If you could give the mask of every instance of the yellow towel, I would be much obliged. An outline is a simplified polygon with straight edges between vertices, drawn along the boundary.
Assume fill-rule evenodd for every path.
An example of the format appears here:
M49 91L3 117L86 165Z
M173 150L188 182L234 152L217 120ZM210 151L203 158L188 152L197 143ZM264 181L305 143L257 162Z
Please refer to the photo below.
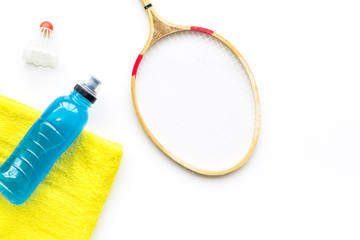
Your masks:
M46 240L57 239L75 240L90 239L105 201L108 195L120 163L122 152L122 146L97 136L87 131L83 131L81 135L56 163L49 174L26 203L19 206L13 205L0 197L0 240ZM0 165L4 162L12 152L28 130L40 115L40 112L8 98L0 96Z

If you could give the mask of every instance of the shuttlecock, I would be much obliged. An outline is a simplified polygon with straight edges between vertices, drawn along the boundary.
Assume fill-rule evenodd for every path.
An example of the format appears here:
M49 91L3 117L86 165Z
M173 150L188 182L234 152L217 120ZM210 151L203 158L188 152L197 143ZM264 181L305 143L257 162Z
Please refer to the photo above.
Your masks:
M58 59L54 50L54 44L53 25L47 21L42 22L38 31L23 53L23 58L29 63L40 66L47 67L53 67L57 65Z

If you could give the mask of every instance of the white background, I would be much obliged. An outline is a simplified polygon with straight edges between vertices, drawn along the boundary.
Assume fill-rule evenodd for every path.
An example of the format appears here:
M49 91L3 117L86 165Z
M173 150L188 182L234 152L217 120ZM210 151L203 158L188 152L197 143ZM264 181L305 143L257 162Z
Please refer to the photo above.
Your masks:
M97 0L49 1L32 0L28 1L0 1L1 40L0 51L1 94L42 110L56 97L69 93L75 84L86 80L92 73L104 82L98 101L91 110L87 129L106 138L124 144L124 155L115 182L100 217L92 239L157 239L287 239L360 239L360 125L360 2L356 0L272 0L207 0L154 0L153 4L160 15L174 23L202 26L215 30L233 43L247 60L257 80L262 108L262 122L260 138L255 152L247 164L238 171L223 177L205 177L189 172L166 157L148 138L140 126L132 106L130 83L132 67L147 38L148 32L148 21L140 0L124 1ZM54 69L39 68L26 64L21 58L22 51L43 20L54 22L60 65Z

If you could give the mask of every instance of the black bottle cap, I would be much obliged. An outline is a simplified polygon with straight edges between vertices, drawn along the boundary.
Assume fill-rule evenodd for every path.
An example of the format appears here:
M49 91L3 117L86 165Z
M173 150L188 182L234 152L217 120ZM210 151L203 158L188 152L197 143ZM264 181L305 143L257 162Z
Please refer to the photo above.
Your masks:
M96 102L97 98L91 94L82 86L78 84L74 87L75 92L76 91L89 101L93 104Z
M89 101L94 104L97 99L96 96L100 86L103 83L93 76L91 76L91 77L87 83L77 84L74 88L75 92L76 91Z

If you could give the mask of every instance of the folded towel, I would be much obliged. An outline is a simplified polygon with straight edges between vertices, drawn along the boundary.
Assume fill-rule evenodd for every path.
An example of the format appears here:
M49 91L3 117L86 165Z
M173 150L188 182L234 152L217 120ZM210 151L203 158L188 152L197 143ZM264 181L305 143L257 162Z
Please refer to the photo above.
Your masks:
M19 206L11 204L0 197L0 239L11 240L44 240L57 239L75 240L90 239L98 218L112 185L121 160L122 152L122 146L97 136L87 131L83 131L80 136L55 164L49 174L26 203ZM0 165L4 162L12 152L28 130L42 113L8 98L0 96Z

